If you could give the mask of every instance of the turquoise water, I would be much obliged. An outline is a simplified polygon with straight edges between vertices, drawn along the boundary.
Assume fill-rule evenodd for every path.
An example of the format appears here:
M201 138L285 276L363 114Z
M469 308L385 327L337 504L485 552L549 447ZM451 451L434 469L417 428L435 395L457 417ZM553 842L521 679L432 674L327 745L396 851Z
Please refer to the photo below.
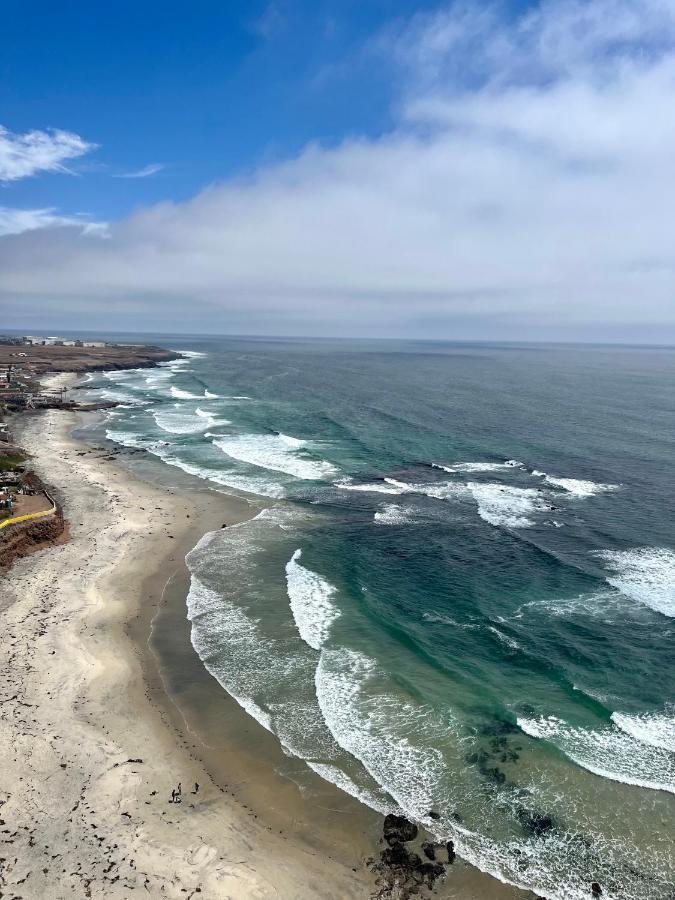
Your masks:
M667 349L199 339L156 340L188 352L178 364L92 377L89 387L122 402L105 424L109 439L141 448L219 488L270 497L269 508L248 523L206 536L187 558L193 577L188 606L194 645L207 667L244 708L319 774L379 810L400 809L443 838L453 837L461 854L481 869L550 898L589 897L591 881L598 880L608 898L667 898L675 892L675 654L675 483L673 477L675 352Z

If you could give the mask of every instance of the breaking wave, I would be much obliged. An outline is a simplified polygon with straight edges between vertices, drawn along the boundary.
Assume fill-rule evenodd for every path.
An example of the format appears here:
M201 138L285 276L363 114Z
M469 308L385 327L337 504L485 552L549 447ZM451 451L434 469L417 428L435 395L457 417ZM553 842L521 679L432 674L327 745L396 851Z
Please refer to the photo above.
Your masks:
M333 600L337 592L335 587L321 576L300 564L302 550L297 549L286 566L286 574L288 594L292 612L299 634L306 643L315 650L320 650L330 634L331 626L341 614Z
M668 714L647 713L635 715L631 715L614 712L611 717L613 722L623 731L643 743L675 753L675 708Z
M544 479L548 484L562 489L571 496L581 498L591 497L601 493L611 492L619 489L620 485L598 483L593 481L569 478L555 477L544 474Z
M573 726L554 716L536 719L518 718L517 723L526 734L552 743L576 763L594 774L630 785L675 793L675 755L667 749L651 744L646 744L632 735L612 725L601 729L590 729Z
M675 617L675 552L669 548L647 547L618 551L601 551L596 553L616 575L607 579L608 583L628 597L668 617Z
M433 463L432 466L448 473L473 473L503 470L513 468L520 468L524 466L520 461L511 459L503 462L484 462L480 461L476 462L462 462L449 465L445 465Z
M250 465L284 473L303 480L322 480L336 475L338 470L329 462L311 457L307 448L309 442L281 434L243 434L230 437L215 439L212 443L230 457Z

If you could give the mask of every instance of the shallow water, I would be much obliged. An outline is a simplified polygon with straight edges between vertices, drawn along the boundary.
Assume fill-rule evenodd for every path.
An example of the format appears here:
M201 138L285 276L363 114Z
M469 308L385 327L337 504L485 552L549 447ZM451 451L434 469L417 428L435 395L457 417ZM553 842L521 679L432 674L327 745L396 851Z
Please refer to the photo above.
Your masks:
M443 838L452 836L464 858L499 877L552 898L587 897L594 879L609 897L666 898L675 888L675 655L675 566L673 457L675 352L660 349L234 340L156 340L191 353L162 368L92 376L89 385L122 402L105 424L109 439L147 451L218 488L255 492L271 498L271 508L247 523L206 536L187 558L193 577L188 604L193 643L208 669L251 715L316 772L380 811L399 808Z

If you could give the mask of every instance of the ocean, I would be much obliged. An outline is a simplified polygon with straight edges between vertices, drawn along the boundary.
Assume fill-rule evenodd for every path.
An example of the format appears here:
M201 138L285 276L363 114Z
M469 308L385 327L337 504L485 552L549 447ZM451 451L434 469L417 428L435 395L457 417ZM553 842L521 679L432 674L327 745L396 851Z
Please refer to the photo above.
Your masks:
M675 474L673 470L675 351L665 348L374 341L155 338L154 342L182 352L181 360L160 367L90 375L86 386L96 396L120 402L103 425L108 440L139 449L217 489L269 497L268 507L248 522L206 535L186 558L192 578L187 607L195 650L222 687L291 753L321 776L380 812L401 811L442 839L453 839L459 854L485 872L551 899L588 898L592 880L601 883L604 897L649 900L675 896Z

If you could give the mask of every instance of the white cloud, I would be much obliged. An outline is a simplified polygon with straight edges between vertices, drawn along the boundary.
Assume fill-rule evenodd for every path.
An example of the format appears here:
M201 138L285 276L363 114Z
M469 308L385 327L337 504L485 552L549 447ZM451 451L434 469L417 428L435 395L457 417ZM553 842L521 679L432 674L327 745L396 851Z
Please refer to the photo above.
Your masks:
M76 228L82 233L92 235L96 234L100 236L106 234L107 226L103 223L88 221L86 217L66 216L60 215L54 208L20 209L0 206L0 236L19 234L28 231L47 228L65 227Z
M512 22L490 8L453 6L447 13L418 18L382 39L382 50L400 61L406 85L397 129L379 139L348 140L336 148L309 147L297 159L260 169L252 178L209 188L189 202L156 204L111 227L108 241L87 241L59 228L0 241L0 291L20 305L21 297L78 311L104 308L128 317L130 309L158 327L198 327L198 321L234 331L423 334L434 336L636 337L647 333L675 340L675 248L673 241L675 130L675 0L594 0L593 4L553 0Z
M61 172L68 171L64 165L65 160L75 159L94 149L95 145L87 142L75 133L57 129L42 131L36 130L20 134L14 133L0 125L0 182L9 182L31 176L39 172Z
M165 169L165 164L155 163L152 164L149 164L142 168L134 171L116 174L114 177L127 178L135 179L136 178L144 178L152 176Z

